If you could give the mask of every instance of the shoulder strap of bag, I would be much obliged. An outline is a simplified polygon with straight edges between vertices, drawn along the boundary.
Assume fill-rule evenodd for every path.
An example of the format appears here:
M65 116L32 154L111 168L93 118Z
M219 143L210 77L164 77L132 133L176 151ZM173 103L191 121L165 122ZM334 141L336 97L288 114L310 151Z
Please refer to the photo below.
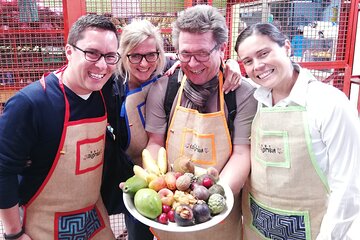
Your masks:
M169 77L166 91L165 95L164 108L166 116L167 122L168 123L171 110L174 100L180 86L180 84L178 81L178 76L180 69L178 69L180 68L176 69L174 73Z

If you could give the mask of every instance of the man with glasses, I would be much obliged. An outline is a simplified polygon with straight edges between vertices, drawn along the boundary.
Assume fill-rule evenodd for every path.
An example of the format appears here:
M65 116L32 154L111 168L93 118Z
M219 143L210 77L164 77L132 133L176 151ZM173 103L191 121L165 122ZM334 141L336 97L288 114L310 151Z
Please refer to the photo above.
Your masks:
M112 75L120 58L117 52L119 44L116 27L105 17L96 15L86 15L78 19L71 28L65 48L68 64L60 69L45 75L39 80L22 89L6 103L4 111L0 118L0 218L4 226L6 239L115 239L110 226L109 219L100 195L100 187L102 179L104 148L107 120L105 103L100 90Z
M112 130L113 137L108 137L106 143L107 149L105 153L104 178L102 189L103 199L109 213L110 214L124 213L126 226L129 240L152 240L153 236L149 230L149 227L138 221L125 210L122 200L122 192L118 187L124 176L133 175L133 170L126 165L128 161L124 161L123 157L119 151L123 150L130 156L130 164L142 165L142 151L146 146L148 141L147 134L145 130L145 103L150 89L153 83L157 81L162 73L172 66L175 61L165 58L163 43L164 41L158 28L153 25L150 21L135 19L122 29L119 52L122 57L118 65L118 71L105 85L102 91L105 99L108 112L109 126ZM236 80L236 76L240 76L235 70L234 66L228 65L227 80ZM235 82L232 87L239 85Z
M173 26L173 44L177 50L183 76L178 77L181 83L171 109L169 120L165 111L165 106L168 78L164 77L155 82L150 90L146 104L146 129L149 135L149 139L147 147L155 158L160 147L166 145L169 163L173 163L178 157L185 155L197 166L205 168L213 166L220 171L220 179L232 189L235 199L234 208L224 222L208 229L189 233L181 233L167 232L154 229L157 237L161 240L194 239L206 239L219 240L230 239L234 240L241 239L241 214L239 196L240 191L250 171L250 131L252 120L256 111L257 103L253 96L254 88L243 79L241 86L235 90L236 108L233 130L231 135L226 121L228 113L223 94L221 90L223 82L223 61L228 39L228 31L225 19L216 8L205 5L198 5L182 11Z

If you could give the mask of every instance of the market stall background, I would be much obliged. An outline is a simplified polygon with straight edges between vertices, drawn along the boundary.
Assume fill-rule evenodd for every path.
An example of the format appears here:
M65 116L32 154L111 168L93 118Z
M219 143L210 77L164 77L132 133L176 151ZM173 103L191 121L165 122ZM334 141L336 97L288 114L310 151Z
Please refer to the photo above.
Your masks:
M55 70L66 63L64 51L65 40L70 26L79 16L87 13L104 14L110 18L116 25L120 34L123 27L135 18L148 19L161 30L164 40L166 51L174 52L171 36L171 24L176 18L179 11L196 4L210 4L220 9L226 18L229 28L229 44L226 57L236 58L234 47L237 35L244 27L256 22L272 22L288 35L293 45L292 59L305 67L309 68L319 80L333 85L341 90L348 96L356 89L357 106L360 113L360 99L359 88L354 84L359 83L360 74L354 67L354 54L356 46L356 33L359 9L359 0L262 0L258 1L250 0L215 0L211 1L171 0L80 0L76 1L64 0L0 0L0 115L7 99L20 89L32 82L40 78L43 73ZM112 216L113 229L118 234L124 230L124 223L121 216ZM3 229L0 225L0 237Z

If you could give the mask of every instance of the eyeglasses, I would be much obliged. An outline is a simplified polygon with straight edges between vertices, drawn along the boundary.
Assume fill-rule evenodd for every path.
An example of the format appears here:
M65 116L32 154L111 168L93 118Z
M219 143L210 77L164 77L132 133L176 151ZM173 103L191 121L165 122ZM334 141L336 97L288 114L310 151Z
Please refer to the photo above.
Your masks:
M79 50L84 53L85 57L86 60L92 62L96 62L100 60L102 56L103 57L104 57L105 62L110 65L115 65L120 60L120 56L119 53L113 53L103 54L96 52L83 50L78 47L74 45L72 45L75 49Z
M157 61L159 57L159 52L149 52L151 53L143 54L128 54L127 56L130 62L131 63L136 64L140 63L143 59L144 58L145 58L147 62L151 63Z
M212 49L208 52L190 53L177 53L178 58L181 62L186 63L190 62L191 58L192 57L193 57L199 62L205 62L209 61L211 53L218 48L219 44L216 44L213 49Z

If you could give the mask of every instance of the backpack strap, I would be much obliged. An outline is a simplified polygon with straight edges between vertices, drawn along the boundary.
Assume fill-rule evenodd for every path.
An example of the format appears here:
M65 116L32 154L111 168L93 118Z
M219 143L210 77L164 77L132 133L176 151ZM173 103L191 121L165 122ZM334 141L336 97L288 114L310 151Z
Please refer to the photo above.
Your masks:
M227 121L228 127L230 134L232 134L234 130L234 121L236 114L237 111L236 110L237 106L236 101L236 96L235 91L230 91L229 93L224 95L225 102L228 110L228 116Z
M180 86L180 84L178 81L178 77L180 69L178 68L177 68L174 73L170 76L169 77L166 91L165 95L164 106L165 113L166 115L167 123L169 122L169 118L173 103L176 95Z

